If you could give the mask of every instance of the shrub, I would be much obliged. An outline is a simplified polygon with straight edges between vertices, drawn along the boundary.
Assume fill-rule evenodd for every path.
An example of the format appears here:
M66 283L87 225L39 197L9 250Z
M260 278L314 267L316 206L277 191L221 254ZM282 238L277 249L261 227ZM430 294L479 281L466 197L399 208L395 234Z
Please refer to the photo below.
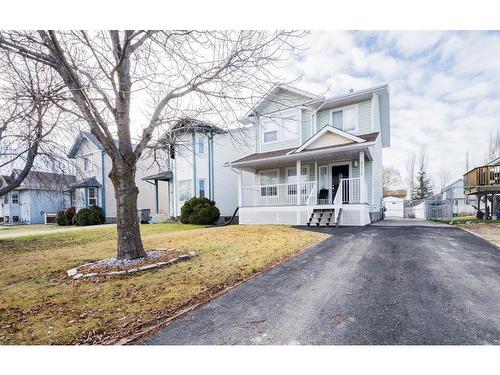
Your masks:
M88 208L83 208L78 211L76 215L73 219L73 223L78 226L86 226L95 224L94 219L94 215L92 211Z
M103 224L105 221L105 217L103 213L103 211L101 207L95 205L91 205L89 209L91 210L94 224Z
M215 202L210 200L206 198L198 198L194 197L185 202L181 210L180 221L185 224L194 224L205 225L212 224L219 219L220 215L219 209L215 206Z
M56 222L58 225L63 226L68 226L73 224L73 220L75 216L76 212L76 211L75 207L71 207L65 210L57 212Z

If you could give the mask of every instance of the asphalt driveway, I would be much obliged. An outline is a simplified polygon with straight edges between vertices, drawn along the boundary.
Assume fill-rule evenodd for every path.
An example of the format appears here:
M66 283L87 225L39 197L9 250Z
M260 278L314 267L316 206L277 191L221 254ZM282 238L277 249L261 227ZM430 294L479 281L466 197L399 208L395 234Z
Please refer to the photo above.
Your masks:
M322 229L335 235L317 246L178 319L162 330L137 342L144 344L500 344L500 250L487 242L459 229L442 225L410 225L403 223L387 222L383 224L361 228L344 228Z

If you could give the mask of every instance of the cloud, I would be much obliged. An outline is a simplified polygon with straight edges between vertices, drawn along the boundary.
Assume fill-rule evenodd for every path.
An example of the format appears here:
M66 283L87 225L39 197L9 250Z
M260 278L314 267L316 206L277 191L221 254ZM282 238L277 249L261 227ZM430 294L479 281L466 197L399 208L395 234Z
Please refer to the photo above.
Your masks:
M465 153L468 149L474 161L482 162L489 134L500 127L500 33L480 32L379 32L371 31L349 32L322 32L312 32L308 41L310 46L290 68L291 73L304 75L299 87L318 93L328 91L329 95L346 93L350 88L359 89L382 83L389 83L391 92L391 149L384 149L384 164L396 166L404 176L406 158L409 151L417 151L422 147L426 148L429 159L429 168L435 179L442 168L449 169L453 179L458 178L465 172Z

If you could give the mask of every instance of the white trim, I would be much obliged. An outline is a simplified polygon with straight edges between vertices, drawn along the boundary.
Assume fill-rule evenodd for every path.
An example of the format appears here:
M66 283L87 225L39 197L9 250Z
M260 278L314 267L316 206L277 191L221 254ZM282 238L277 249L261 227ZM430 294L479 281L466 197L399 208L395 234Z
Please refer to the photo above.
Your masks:
M352 104L334 108L329 110L329 121L331 122L331 126L337 129L339 128L334 127L333 120L333 113L342 111L343 120L342 123L342 128L341 130L346 132L350 131L353 132L357 132L359 128L359 103L355 103L357 104ZM355 110L355 126L353 129L349 129L345 130L345 110L351 109L352 108L356 109Z
M299 145L301 142L301 126L302 110L299 108L290 108L275 112L274 112L272 116L261 115L258 122L259 132L259 138L258 142L260 143L261 150L262 146L276 144L285 142L298 141ZM297 120L298 131L295 139L279 139L280 134L279 129L285 129L288 133L293 134L282 125L278 124L274 119L286 119L287 113L298 115L298 122ZM264 132L263 128L262 119L270 121L274 124L277 132L277 137L276 141L264 142L264 134L276 130L272 130Z
M302 181L302 178L300 182L310 182L309 173L310 171L309 164L304 164L300 166L302 167L300 168L306 168L306 173L307 179L306 181ZM289 183L288 180L288 171L291 170L295 170L296 172L296 166L288 166L290 167L285 167L286 181L287 185Z
M233 167L237 168L240 166L251 165L256 163L254 162L271 161L289 161L297 160L293 157L305 157L324 154L324 153L349 150L358 148L359 146L367 147L375 145L375 142L366 142L361 145L359 144L350 144L343 146L332 146L333 150L329 149L314 150L306 151L302 151L300 154L296 153L297 149L290 152L284 155L259 159L237 162L228 162L223 166L229 167ZM370 150L366 149L368 151L367 156L370 161L372 161L373 157Z
M328 131L346 138L358 143L363 143L367 142L366 140L349 133L343 130L338 129L333 127L334 126L327 125L301 145L301 146L294 150L289 153L290 154L301 152L319 138Z

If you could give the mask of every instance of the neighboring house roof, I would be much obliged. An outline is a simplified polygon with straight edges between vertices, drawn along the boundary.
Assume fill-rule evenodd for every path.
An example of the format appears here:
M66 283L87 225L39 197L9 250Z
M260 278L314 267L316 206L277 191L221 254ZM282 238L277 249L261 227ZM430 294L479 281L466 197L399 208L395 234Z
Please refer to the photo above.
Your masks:
M97 180L95 177L89 177L91 178L86 178L79 181L71 185L67 186L65 190L67 191L88 187L100 187L102 186Z
M2 175L1 177L4 182L4 183L8 185L9 184L13 181L13 178L11 176L7 175ZM0 185L1 186L3 186L3 182L2 185Z
M383 198L390 197L405 198L407 195L407 190L405 189L396 189L392 190L386 190L383 195L385 197Z
M102 145L97 138L92 133L84 131L80 131L69 151L68 156L70 158L75 158L78 151L81 145L84 140L87 140L94 144L98 149L99 150L104 150L103 146Z
M498 157L493 159L486 164L487 165L495 165L500 164L500 156Z
M175 133L194 133L192 132L208 133L212 132L220 134L225 132L225 130L213 124L208 123L208 122L195 119L191 118L185 118L178 121L170 128L168 132Z
M77 178L73 175L31 170L16 190L52 190L56 191L63 190L67 185L75 182ZM16 169L15 168L10 176L2 176L3 178L7 177L6 182L10 179L11 182L22 170Z
M461 182L462 184L462 188L463 186L463 179L457 179L457 180L449 184L445 187L442 189L441 193L442 193L448 190L456 185L456 184Z

